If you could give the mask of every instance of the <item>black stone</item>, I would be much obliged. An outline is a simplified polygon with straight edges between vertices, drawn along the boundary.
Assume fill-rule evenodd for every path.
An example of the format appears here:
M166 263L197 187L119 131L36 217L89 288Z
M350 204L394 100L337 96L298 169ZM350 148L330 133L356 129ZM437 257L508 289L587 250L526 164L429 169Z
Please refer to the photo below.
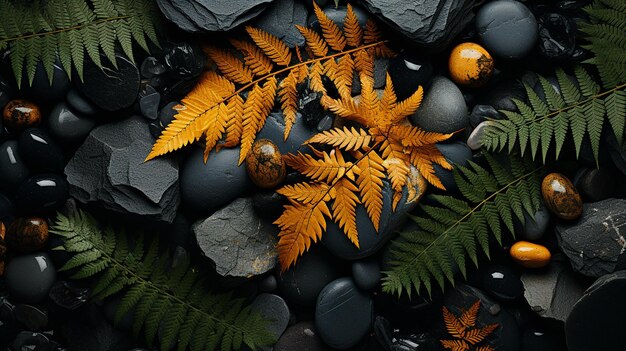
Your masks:
M373 302L370 296L358 289L351 278L340 278L326 285L319 295L317 301L315 315L315 325L321 339L328 345L334 348L341 349L347 349L356 345L370 330L373 320Z
M0 221L6 224L7 226L14 218L15 214L15 210L13 205L11 201L4 195L0 193Z
M63 177L56 174L48 173L41 174L31 177L21 184L16 193L15 201L17 209L25 213L39 213L53 211L62 206L69 196L69 192L67 180Z
M65 163L64 156L60 148L48 134L46 131L39 128L30 128L21 133L19 140L19 153L24 163L32 170L58 172L62 172Z
M173 107L179 104L178 102L174 101L169 103L162 108L161 109L158 114L157 120L151 123L150 123L149 127L150 131L154 138L158 138L162 132L174 119L174 116L179 112Z
M179 77L191 77L199 75L202 71L205 65L204 57L200 55L201 50L200 49L185 42L173 44L164 56L164 62L166 70L174 74Z
M426 57L402 53L389 61L388 73L392 80L395 91L399 101L406 99L410 96L421 86L425 89L429 86L433 73L433 66L430 60Z
M41 62L37 64L32 85L28 83L28 75L24 69L20 90L20 95L38 103L47 104L53 103L63 98L70 88L70 82L68 76L59 60L57 59L54 66L52 85L50 83L48 75Z
M523 84L520 83L519 79L511 78L497 84L483 95L479 97L479 103L492 106L497 111L503 110L512 111L517 111L517 106L514 104L512 99L517 99L525 102L527 96Z
M471 149L465 143L457 142L458 143L446 144L437 144L436 146L446 159L449 162L458 165L467 166L472 157ZM448 192L458 191L458 187L456 184L452 171L447 170L439 165L434 165L435 174L440 180Z
M38 303L45 299L51 287L55 280L56 271L48 255L44 253L37 253L35 254L28 254L12 258L7 265L5 275L6 286L13 299L27 303Z
M425 131L441 133L454 133L466 128L469 124L468 112L466 103L462 93L455 83L443 76L436 76L433 80L429 89L425 91L424 98L420 106L414 115L410 117L411 122Z
M356 285L363 290L370 290L376 288L380 283L382 276L380 265L376 259L369 259L365 260L362 260L352 263L352 276Z
M286 271L279 276L279 290L282 296L289 302L293 304L305 306L310 306L314 304L320 291L330 282L338 277L338 275L331 257L320 249L313 249L306 253L299 259L297 264Z
M574 52L576 44L576 27L572 20L565 16L557 13L547 13L540 16L538 21L539 29L539 38L538 43L541 54L549 59L560 60L569 58Z
M107 60L102 61L103 65L102 69L91 62L86 63L84 69L84 81L77 83L78 88L84 96L100 108L107 111L114 111L130 107L135 101L139 92L140 82L140 78L139 71L135 64L125 57L120 54L116 54L117 69Z
M595 202L607 199L613 197L619 197L620 191L623 191L623 185L619 174L612 169L604 168L597 169L583 169L579 170L574 178L573 182L576 188L579 192L584 202Z
M552 330L533 328L524 331L522 338L522 346L521 351L567 351L563 336L558 334Z
M287 328L274 347L274 351L293 351L297 350L302 351L330 351L330 348L323 343L317 334L315 326L313 322L305 321L296 324Z
M22 351L26 350L31 351L54 351L54 345L45 334L38 333L26 331L21 331L15 338L12 343L13 350L17 350Z
M291 153L297 153L298 151L307 152L309 149L301 144L317 133L315 129L318 119L310 126L305 123L305 119L298 113L294 124L286 141L284 139L284 134L285 126L284 117L282 112L273 112L268 117L262 129L257 135L257 140L264 139L268 139L274 142L277 146L282 154ZM324 115L319 115L320 120ZM319 107L319 104L315 104Z
M482 277L483 289L496 299L503 302L513 302L523 296L524 288L518 275L510 268L503 265L493 264L483 270Z
M0 144L0 190L7 193L13 193L18 186L27 178L30 172L23 161L19 152L19 142L10 140Z
M284 197L276 192L269 190L262 190L257 192L252 196L253 204L254 209L256 214L261 217L272 222L278 218L282 213L284 209L283 204Z
M151 78L162 74L166 72L165 66L157 59L155 57L149 56L141 63L140 68L140 72L143 78Z
M626 344L626 317L626 301L623 296L626 289L626 271L620 271L600 277L590 288L586 290L584 295L575 305L565 324L565 330L568 349L572 351L605 350L621 350Z
M280 296L272 294L264 293L256 297L250 306L251 310L259 314L263 318L270 321L267 329L275 339L278 339L283 333L287 327L290 318L290 314L288 306Z
M478 104L473 107L471 113L469 117L471 126L476 127L482 122L492 119L502 119L503 117L495 108L489 105L482 105Z
M71 89L68 93L66 97L66 101L69 107L74 111L80 114L87 116L92 116L97 114L100 112L99 109L86 99L79 91L75 89Z
M17 304L14 309L14 313L16 320L29 330L38 331L44 330L48 324L48 316L47 312L40 309L34 306L25 304Z
M54 303L63 308L69 310L74 310L82 306L87 302L89 295L89 289L80 287L75 283L67 281L56 281L49 291L49 296Z
M307 22L308 12L306 6L301 2L290 0L275 0L255 21L254 26L267 32L277 37L290 47L301 46L305 41L301 33L297 30L296 25L307 26Z
M150 94L140 98L139 103L141 112L143 116L151 120L156 120L158 116L159 106L161 99L161 95L157 92Z
M278 285L278 283L276 278L272 273L264 278L259 282L259 290L263 292L273 292L277 289Z
M323 132L332 129L334 121L333 117L329 115L325 115L318 123L316 129L319 132Z
M551 218L550 213L546 207L542 204L538 211L532 217L525 212L524 215L524 224L522 232L522 237L527 240L534 241L539 240L546 232L548 228Z
M96 122L92 119L76 113L70 109L65 102L61 102L54 107L48 118L48 126L51 135L64 144L76 144L82 142L87 136L92 129L96 126Z

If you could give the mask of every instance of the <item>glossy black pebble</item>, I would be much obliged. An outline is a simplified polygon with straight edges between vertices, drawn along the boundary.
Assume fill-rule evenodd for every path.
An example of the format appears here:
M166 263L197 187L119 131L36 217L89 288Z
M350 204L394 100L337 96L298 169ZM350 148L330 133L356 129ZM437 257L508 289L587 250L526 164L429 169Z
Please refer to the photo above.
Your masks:
M52 139L46 131L38 128L29 128L20 135L18 144L20 156L25 164L32 170L45 171L62 172L64 165L64 157L61 149Z
M86 115L95 115L99 113L99 109L85 98L78 90L72 88L68 93L66 97L66 101L70 108L79 113Z
M37 303L45 299L56 277L56 271L48 255L44 253L34 253L15 257L9 261L5 273L5 279L8 290L12 298L28 303Z
M59 175L55 174L41 174L32 177L25 181L18 189L16 195L16 207L22 211L33 214L48 211L52 211L62 206L69 196L69 187L66 179Z
M488 293L498 300L504 302L508 302L515 301L523 295L524 291L523 285L519 277L514 272L512 269L506 266L493 264L485 269L482 277L484 288Z
M15 189L18 186L28 177L29 171L20 156L18 142L10 140L0 144L0 191L12 193Z

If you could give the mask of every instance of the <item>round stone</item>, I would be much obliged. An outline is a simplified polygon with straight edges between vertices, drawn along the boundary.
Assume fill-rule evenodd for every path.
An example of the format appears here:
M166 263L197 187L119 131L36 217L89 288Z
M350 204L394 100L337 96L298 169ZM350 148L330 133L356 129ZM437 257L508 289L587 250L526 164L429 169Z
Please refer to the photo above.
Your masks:
M538 268L546 266L550 263L551 255L550 251L544 246L525 241L520 241L511 246L510 253L512 259L524 267L529 268Z
M63 205L69 196L69 187L65 178L56 174L41 174L32 177L25 181L18 189L16 193L16 207L20 210L27 213L39 213L53 211Z
M44 248L47 242L49 233L48 223L44 218L36 217L30 217L28 218L19 218L13 221L8 228L5 240L11 252L20 253L26 253L38 251Z
M82 142L96 125L96 121L78 114L71 110L65 102L61 102L53 108L48 118L48 125L50 133L58 140L64 143L74 144Z
M40 171L49 171L62 173L65 162L63 153L61 149L45 130L38 128L30 128L21 133L19 140L19 152L24 162L30 169Z
M69 107L73 110L80 114L88 116L92 116L98 114L99 111L98 108L81 95L79 91L75 89L71 89L68 93L66 97L66 101Z
M315 315L315 324L321 339L328 345L334 348L343 350L348 349L356 345L370 331L373 320L373 301L371 297L357 288L354 282L351 278L340 278L326 285L319 295L317 301Z
M547 229L550 222L551 217L549 212L545 206L541 206L536 213L532 217L525 213L524 214L525 219L524 228L522 232L524 239L533 241L538 240L543 236Z
M503 265L492 264L482 272L482 280L484 288L488 293L498 300L504 302L513 302L523 296L524 288L520 278L516 275L512 269Z
M0 193L0 221L8 224L9 223L14 219L14 207L12 203L7 197Z
M29 127L37 126L41 121L42 117L39 107L33 103L25 100L10 100L5 106L3 110L3 124L9 131L18 132Z
M427 90L425 96L421 105L414 115L410 118L413 124L428 132L447 133L453 133L465 128L469 125L469 117L465 100L462 93L456 85L448 79L442 76L438 76L433 79L431 87Z
M272 292L276 290L278 285L278 283L276 277L272 274L271 274L259 281L259 290L265 292Z
M286 166L278 147L271 141L267 139L260 139L255 141L246 159L246 168L249 176L253 183L262 188L273 188L283 182L286 176Z
M203 150L196 148L185 162L181 170L180 181L180 190L183 203L195 212L205 212L217 209L238 197L249 187L250 182L244 166L238 166L240 148L223 149L218 152L212 151L204 164Z
M328 283L337 278L338 274L335 269L331 256L321 252L320 249L313 249L306 253L299 259L297 264L286 271L279 276L278 285L280 293L289 302L297 305L308 306L314 305L319 293L324 287Z
M485 85L492 76L494 67L494 62L490 54L481 46L475 43L468 42L457 45L452 51L449 57L448 64L450 75L453 81L460 85L471 87L479 87Z
M53 66L52 79L52 85L50 81L48 74L40 60L37 64L32 84L29 81L29 76L24 68L20 90L20 94L38 103L47 104L51 104L63 98L70 88L71 84L69 78L57 56L57 58Z
M469 148L475 151L480 149L482 146L481 140L485 133L488 127L492 126L496 123L492 121L483 121L478 124L472 131L470 135L467 140L467 144Z
M256 297L250 306L251 310L257 313L264 319L269 321L267 328L274 338L277 339L281 336L287 327L290 317L290 311L285 301L279 295L264 293Z
M28 177L29 173L28 169L22 160L19 151L19 146L17 142L12 140L3 142L0 146L0 190L9 193L13 193L18 186Z
M42 301L47 295L56 278L56 271L49 257L46 253L34 253L15 257L9 262L6 268L5 277L7 287L11 296L17 300L29 303L37 303Z
M545 351L566 350L563 340L562 329L559 334L554 331L534 328L524 331L522 338L522 351Z
M468 166L469 162L472 158L472 152L466 143L459 142L448 144L437 144L436 147L441 152L448 162L455 165ZM434 166L435 174L441 181L447 191L452 192L458 191L458 187L456 184L452 171L445 169L439 165L435 164Z
M304 321L289 327L280 338L274 347L274 351L327 351L328 347L324 344L317 334L317 333L314 323L309 321Z
M395 91L399 101L403 100L411 96L420 86L425 87L429 86L433 73L433 66L430 60L424 57L415 55L410 55L406 53L402 53L390 60L388 68L388 74L392 80Z
M370 259L366 260L362 260L352 263L352 276L356 285L363 290L370 290L376 288L380 283L382 275L380 265L376 259Z
M497 57L510 60L521 58L525 56L533 49L538 36L538 27L537 22L533 14L525 5L520 2L512 0L501 0L499 1L492 1L481 7L476 16L476 27L480 38L487 49Z
M576 25L572 20L562 14L554 13L545 13L539 17L538 26L539 39L538 44L541 54L548 59L557 60L567 59L574 53L576 46Z
M582 200L578 192L570 180L562 174L556 173L546 175L542 182L541 190L544 201L547 207L553 214L562 219L569 220L577 219L582 213L583 205Z

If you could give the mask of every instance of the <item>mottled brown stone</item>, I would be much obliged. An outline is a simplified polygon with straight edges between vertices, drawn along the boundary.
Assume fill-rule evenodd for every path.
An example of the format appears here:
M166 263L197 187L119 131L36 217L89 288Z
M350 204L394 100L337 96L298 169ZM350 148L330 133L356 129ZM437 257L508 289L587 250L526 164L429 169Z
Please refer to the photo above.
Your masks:
M42 116L39 107L33 103L25 100L11 100L5 105L3 112L3 124L11 131L21 131L27 128L36 126L40 124Z
M5 240L8 247L12 252L21 253L26 253L38 251L45 247L48 239L49 231L48 223L45 219L37 217L31 217L27 218L18 218L12 222L7 231Z
M271 141L267 139L260 139L254 143L251 150L246 158L246 166L248 174L251 179L257 186L268 189L273 188L282 183L286 176L286 166L278 147Z
M577 219L582 214L583 204L580 195L570 180L563 175L558 173L550 173L543 180L541 188L543 198L546 205L553 214L562 219L569 220Z

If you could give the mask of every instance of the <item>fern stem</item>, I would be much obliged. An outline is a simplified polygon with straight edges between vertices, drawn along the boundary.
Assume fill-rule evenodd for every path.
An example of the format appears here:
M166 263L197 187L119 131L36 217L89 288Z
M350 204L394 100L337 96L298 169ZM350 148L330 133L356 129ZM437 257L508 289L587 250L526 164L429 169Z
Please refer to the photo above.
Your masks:
M0 40L0 44L3 43L8 43L20 40L28 39L41 36L51 35L59 33L71 31L84 28L89 26L96 25L107 22L111 22L120 20L128 19L132 17L127 15L125 16L121 16L106 18L95 21L74 26L70 27L36 33L24 35L19 36Z

